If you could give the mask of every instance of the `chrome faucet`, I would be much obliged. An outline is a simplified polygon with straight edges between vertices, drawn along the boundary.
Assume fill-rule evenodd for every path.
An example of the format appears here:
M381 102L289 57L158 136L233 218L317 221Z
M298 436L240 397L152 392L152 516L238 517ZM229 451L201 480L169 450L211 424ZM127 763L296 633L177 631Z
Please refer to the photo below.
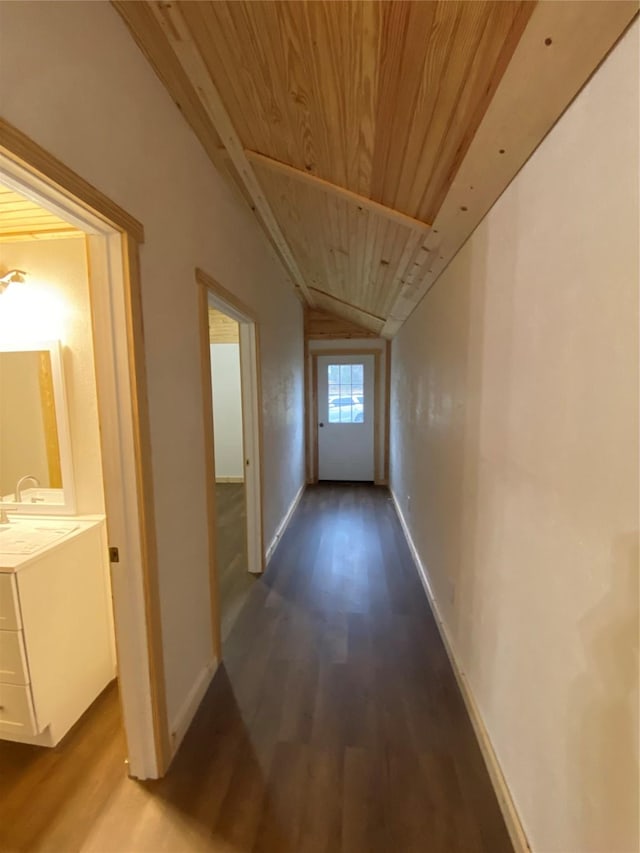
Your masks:
M32 475L25 475L18 480L15 491L15 503L22 503L22 493L21 491L24 486L26 482L31 481L36 487L40 486L40 482L38 478Z

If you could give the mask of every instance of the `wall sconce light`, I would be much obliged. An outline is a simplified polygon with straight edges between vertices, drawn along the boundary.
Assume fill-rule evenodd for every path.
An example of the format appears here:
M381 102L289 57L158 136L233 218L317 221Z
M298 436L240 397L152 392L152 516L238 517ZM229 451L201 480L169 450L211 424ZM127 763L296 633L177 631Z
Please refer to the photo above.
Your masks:
M13 268L4 273L6 267L0 267L0 303L0 344L7 343L65 339L67 317L69 310L64 293L55 277L52 282L38 280L37 273Z
M27 274L24 270L12 269L2 276L0 276L0 294L4 293L9 286L10 285L16 283L24 283L26 280Z

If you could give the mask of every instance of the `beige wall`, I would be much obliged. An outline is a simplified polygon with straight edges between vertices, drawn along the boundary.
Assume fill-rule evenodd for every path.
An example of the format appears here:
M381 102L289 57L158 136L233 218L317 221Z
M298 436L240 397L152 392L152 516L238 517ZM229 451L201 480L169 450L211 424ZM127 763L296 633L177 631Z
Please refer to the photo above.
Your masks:
M629 853L638 849L638 611L638 25L637 21L449 266L395 340L392 353L391 480L453 642L534 851L548 853Z
M98 418L85 239L81 236L75 238L39 240L0 244L0 267L21 269L28 272L29 278L21 287L27 296L17 307L18 314L11 323L13 342L24 340L59 340L63 348L63 361L75 480L76 510L79 514L104 513L104 499ZM39 311L45 296L48 300L47 310ZM0 322L0 341L3 326Z
M173 726L186 699L211 660L204 466L204 445L197 317L198 308L194 269L198 265L251 307L259 318L264 403L265 539L268 543L303 481L303 352L301 307L250 211L241 204L211 163L111 6L104 2L3 3L0 7L2 46L0 54L1 106L2 115L144 223L146 236L141 261L163 631L169 722Z

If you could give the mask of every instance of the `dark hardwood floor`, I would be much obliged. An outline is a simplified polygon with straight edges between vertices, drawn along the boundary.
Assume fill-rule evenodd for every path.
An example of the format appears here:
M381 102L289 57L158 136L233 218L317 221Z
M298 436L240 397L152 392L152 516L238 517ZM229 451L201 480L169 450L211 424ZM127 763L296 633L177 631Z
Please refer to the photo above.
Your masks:
M118 851L260 851L266 853L501 853L512 848L459 691L386 490L367 486L321 485L308 490L265 575L254 584L225 644L225 658L166 778L157 782L139 783L114 775L112 765L122 748L118 733L112 731L114 759L105 760L105 724L88 721L86 737L79 732L66 770L62 762L34 776L29 766L17 779L11 762L1 790L0 831L11 849ZM61 786L72 792L72 802L57 788Z
M216 542L221 619L221 631L223 642L227 638L247 597L256 581L256 577L248 572L247 566L245 485L241 483L216 483Z

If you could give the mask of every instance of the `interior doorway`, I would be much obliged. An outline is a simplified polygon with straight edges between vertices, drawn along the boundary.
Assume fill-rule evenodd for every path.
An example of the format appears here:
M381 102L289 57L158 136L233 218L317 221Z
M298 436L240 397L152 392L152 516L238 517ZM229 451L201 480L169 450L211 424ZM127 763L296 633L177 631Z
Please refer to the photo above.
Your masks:
M207 489L210 519L210 548L212 603L212 619L217 657L221 655L221 645L230 633L256 577L264 569L264 554L262 534L262 484L258 328L251 310L202 271L196 271L200 290L205 443L207 463Z
M0 261L7 286L1 288L0 348L12 353L37 352L42 407L49 406L54 416L43 415L47 465L38 476L20 477L12 494L0 496L5 522L2 564L11 571L0 572L0 610L6 609L12 619L2 624L0 656L15 660L0 680L5 718L0 739L17 745L12 752L12 772L20 774L21 744L65 747L68 738L76 741L86 715L105 703L103 689L111 690L108 713L115 707L127 742L120 771L141 779L161 776L169 762L155 567L152 496L148 479L145 412L140 393L145 379L137 309L137 242L143 227L58 162L55 181L47 179L52 158L32 143L24 140L20 154L34 158L28 162L4 149L0 154ZM20 545L29 548L29 572L21 572L22 552L11 554L9 542L18 526L34 528L34 542ZM37 585L33 567L48 562L50 544L53 569ZM63 576L70 587L55 610L52 597L62 590ZM54 683L52 673L64 665L65 677ZM119 700L111 687L117 671ZM48 369L52 376L50 388L43 381ZM64 619L53 616L76 606ZM26 474L34 475L25 456ZM49 590L45 581L56 578Z
M214 297L209 295L209 324L214 436L216 518L216 559L218 579L221 635L224 642L234 623L252 584L253 576L248 570L247 525L240 343L240 323L217 307Z

